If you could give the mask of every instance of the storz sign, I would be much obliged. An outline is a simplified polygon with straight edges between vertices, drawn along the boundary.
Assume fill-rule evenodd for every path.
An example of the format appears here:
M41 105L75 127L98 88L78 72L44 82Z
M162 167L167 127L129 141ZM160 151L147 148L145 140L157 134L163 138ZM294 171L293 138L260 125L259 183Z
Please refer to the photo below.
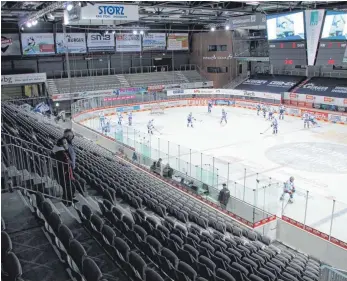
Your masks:
M81 9L81 19L85 19L89 20L93 19L106 20L128 20L135 21L139 20L138 6L134 5L108 4L110 5L104 4L97 4L91 5L89 4Z

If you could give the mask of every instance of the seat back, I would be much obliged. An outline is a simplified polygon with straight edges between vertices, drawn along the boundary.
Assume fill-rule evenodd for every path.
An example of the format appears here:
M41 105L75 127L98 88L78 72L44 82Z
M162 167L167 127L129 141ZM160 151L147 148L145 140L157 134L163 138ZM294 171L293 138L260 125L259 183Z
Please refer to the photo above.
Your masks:
M97 265L91 258L87 257L83 259L83 267L82 271L86 281L99 281L102 277L102 273L98 266Z

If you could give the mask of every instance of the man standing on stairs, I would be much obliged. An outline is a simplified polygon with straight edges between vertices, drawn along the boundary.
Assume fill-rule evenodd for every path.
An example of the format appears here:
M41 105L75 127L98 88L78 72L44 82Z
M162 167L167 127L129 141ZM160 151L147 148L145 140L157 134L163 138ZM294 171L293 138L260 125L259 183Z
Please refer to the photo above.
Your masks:
M68 150L70 157L72 169L75 169L76 159L76 155L72 145L72 141L74 138L74 134L72 130L70 129L65 129L64 132L64 138L67 140L68 144Z

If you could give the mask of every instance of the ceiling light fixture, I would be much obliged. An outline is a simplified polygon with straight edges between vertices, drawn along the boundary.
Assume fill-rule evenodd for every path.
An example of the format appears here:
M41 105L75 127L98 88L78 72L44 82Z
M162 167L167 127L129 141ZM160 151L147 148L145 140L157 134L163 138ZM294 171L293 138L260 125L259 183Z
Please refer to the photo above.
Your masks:
M259 5L259 1L252 1L250 2L246 2L246 5L251 5L255 6Z
M141 30L140 33L142 35L145 33L143 32L145 31Z
M107 31L106 29L105 34L108 34L108 30Z
M229 25L226 25L225 28L225 30L229 30L230 29Z
M210 31L211 30L213 33L215 31L215 27L211 27Z
M32 24L31 22L27 22L26 26L29 28L33 25Z
M116 33L115 29L113 32L112 30L112 34L115 34Z
M137 33L137 30L133 30L133 34L136 35L137 35L138 31Z
M38 21L36 20L35 19L32 23L33 26L37 25Z

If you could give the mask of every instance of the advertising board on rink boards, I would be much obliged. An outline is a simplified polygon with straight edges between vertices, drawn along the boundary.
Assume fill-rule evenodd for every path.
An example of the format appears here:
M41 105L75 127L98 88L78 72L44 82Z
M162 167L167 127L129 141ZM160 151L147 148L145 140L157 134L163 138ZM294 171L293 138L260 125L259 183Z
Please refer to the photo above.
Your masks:
M293 100L296 102L308 102L312 103L329 104L339 106L346 106L347 104L347 99L345 98L322 96L306 94L302 94L285 92L284 95L284 99L287 100Z
M281 94L273 93L262 92L248 91L243 90L223 89L186 89L182 90L168 90L167 93L168 96L194 95L198 96L199 95L229 95L247 97L253 97L266 99L281 100Z

